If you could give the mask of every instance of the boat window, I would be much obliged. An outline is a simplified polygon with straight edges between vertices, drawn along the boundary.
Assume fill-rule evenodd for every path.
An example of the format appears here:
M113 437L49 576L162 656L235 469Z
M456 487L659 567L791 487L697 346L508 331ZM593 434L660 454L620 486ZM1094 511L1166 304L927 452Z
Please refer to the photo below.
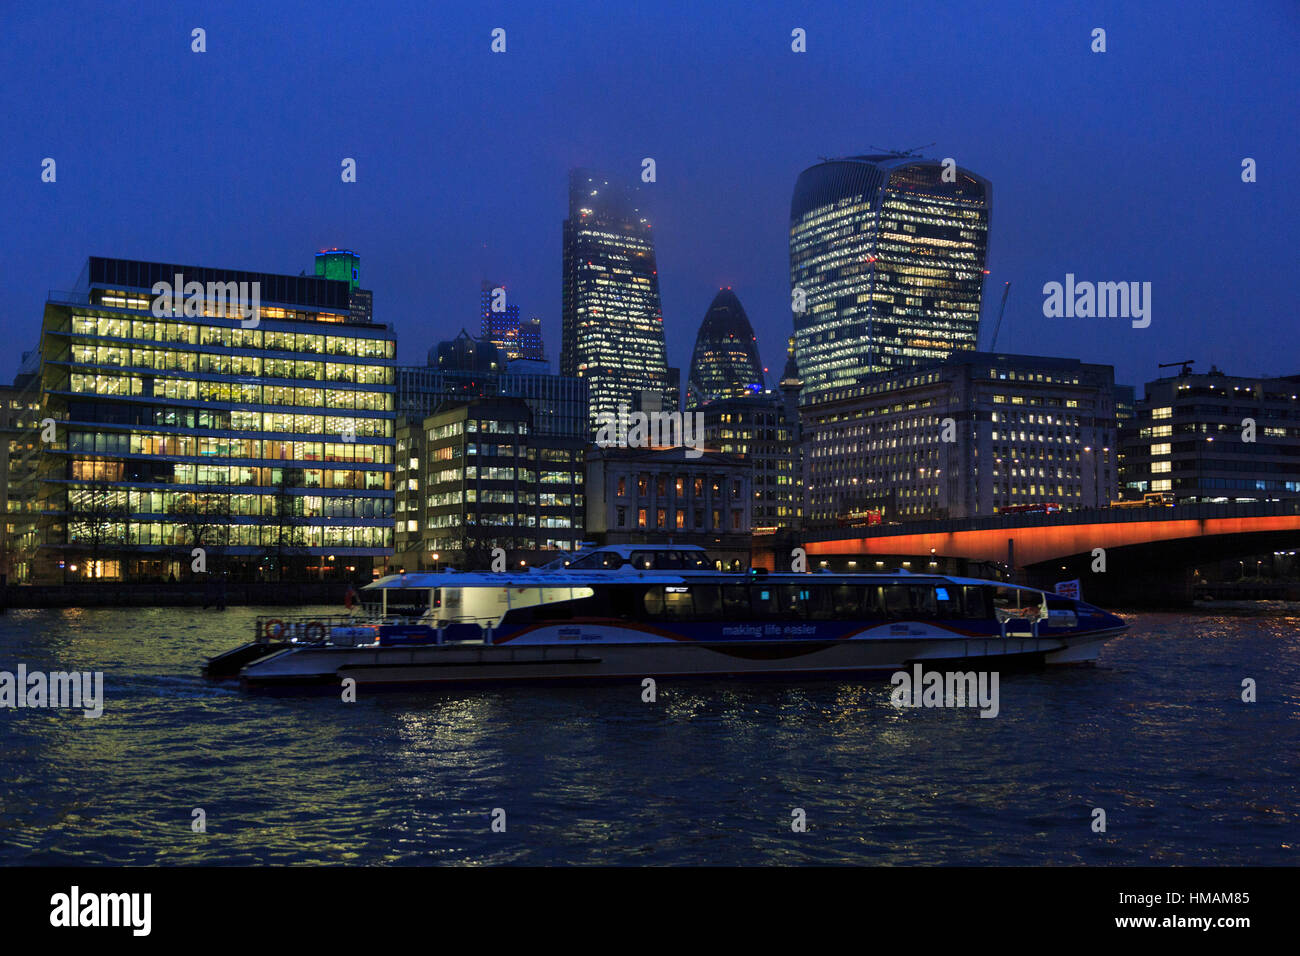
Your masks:
M738 584L722 585L722 605L725 618L731 620L744 620L750 618L750 610L749 589L746 585Z
M814 589L807 586L797 585L783 585L780 589L780 598L781 616L785 618L803 619L807 617L812 593Z
M652 570L655 566L654 553L646 551L632 551L629 562L634 569L641 570Z
M652 618L675 620L692 619L694 615L692 596L689 588L682 586L656 586L647 589L644 597L646 612Z
M911 599L913 616L918 617L933 618L938 616L938 607L936 589L932 586L908 585Z
M581 570L594 569L616 569L622 566L622 558L615 552L598 552L593 554L586 555L574 560L569 564L569 568Z
M881 605L885 616L889 618L905 618L911 616L911 601L908 587L904 585L885 585L881 587L882 597Z
M835 620L858 615L861 601L861 589L843 585L833 586L821 586L812 587L808 607L808 617L817 620Z
M705 553L699 552L682 552L684 569L695 570L712 570L713 566Z
M961 589L953 585L939 585L934 588L934 593L937 600L937 615L942 618L951 619L961 618L963 614Z
M389 616L419 617L429 610L429 588L389 588L387 595L387 607Z
M655 568L665 570L680 570L683 565L679 552L673 551L663 551L655 554Z
M1000 586L994 589L993 601L996 618L1000 621L1011 619L1023 619L1032 620L1047 617L1047 612L1044 603L1044 596L1042 592L1024 588Z
M638 606L641 602L640 588L630 587L611 587L605 591L609 616L622 619L635 618L639 616L639 610ZM598 595L602 592L597 590Z
M964 615L968 619L988 620L993 616L990 609L989 598L990 588L980 585L963 587Z
M715 585L693 585L690 589L693 600L695 618L699 620L716 620L723 617L721 596L719 587Z
M750 589L750 600L752 611L755 617L762 618L772 618L779 615L779 604L776 587L765 584L754 584Z
M934 586L907 584L891 584L881 586L882 609L883 616L890 619L915 619L932 618L938 615L937 595Z

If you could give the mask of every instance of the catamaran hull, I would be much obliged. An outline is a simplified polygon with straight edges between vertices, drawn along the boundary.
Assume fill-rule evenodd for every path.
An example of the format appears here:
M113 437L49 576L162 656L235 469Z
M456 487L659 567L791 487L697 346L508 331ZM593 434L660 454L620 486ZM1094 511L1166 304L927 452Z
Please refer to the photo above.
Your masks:
M352 677L360 687L403 686L513 682L745 676L825 677L891 674L916 661L962 663L987 669L1040 664L1077 664L1095 661L1102 643L1125 628L1076 636L1024 637L875 638L832 641L782 641L483 645L479 644L401 647L298 646L252 662L240 671L241 684L249 689L335 684Z

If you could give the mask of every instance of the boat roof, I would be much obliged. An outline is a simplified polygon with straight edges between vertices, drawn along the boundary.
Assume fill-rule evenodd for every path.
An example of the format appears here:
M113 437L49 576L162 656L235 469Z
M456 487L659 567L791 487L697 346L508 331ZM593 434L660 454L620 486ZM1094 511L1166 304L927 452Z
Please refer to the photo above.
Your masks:
M514 572L456 571L423 572L389 575L366 585L362 590L457 588L495 588L528 589L582 587L616 584L656 584L669 585L743 583L747 582L781 584L841 583L989 585L1035 591L1040 589L990 580L905 572L862 572L858 573L792 572L757 574L740 572L696 571L565 570L552 571L528 570Z

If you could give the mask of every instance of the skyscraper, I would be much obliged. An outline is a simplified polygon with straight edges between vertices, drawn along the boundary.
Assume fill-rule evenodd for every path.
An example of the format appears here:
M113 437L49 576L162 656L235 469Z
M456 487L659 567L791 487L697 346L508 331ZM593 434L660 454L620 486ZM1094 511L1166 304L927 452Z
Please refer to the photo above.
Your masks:
M570 172L569 211L563 230L563 312L561 374L588 379L590 390L590 417L594 427L600 413L617 414L618 405L637 406L649 398L652 404L661 401L664 411L676 410L679 401L668 370L660 296L651 226L638 207L634 191L609 184L608 180L583 169Z
M523 359L535 361L546 361L539 318L521 319L520 306L509 297L503 284L483 280L481 287L481 338L489 341L500 350L504 361Z
M902 153L826 160L806 170L799 176L792 199L790 225L790 272L798 368L804 382L804 401L815 401L820 393L853 383L870 374L942 360L954 352L976 349L991 203L991 184L985 179L955 165Z
M714 400L744 396L762 390L765 383L753 329L738 298L730 287L718 291L701 324L695 343L687 385L687 407L692 408Z

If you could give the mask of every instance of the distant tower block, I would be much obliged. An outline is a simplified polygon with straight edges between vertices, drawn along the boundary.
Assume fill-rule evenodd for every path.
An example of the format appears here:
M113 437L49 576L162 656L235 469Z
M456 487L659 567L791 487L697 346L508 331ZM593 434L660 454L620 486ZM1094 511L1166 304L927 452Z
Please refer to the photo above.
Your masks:
M350 291L350 322L354 324L369 324L373 322L373 291L359 288L360 256L351 251L334 248L315 253L315 274L319 277L348 282Z

